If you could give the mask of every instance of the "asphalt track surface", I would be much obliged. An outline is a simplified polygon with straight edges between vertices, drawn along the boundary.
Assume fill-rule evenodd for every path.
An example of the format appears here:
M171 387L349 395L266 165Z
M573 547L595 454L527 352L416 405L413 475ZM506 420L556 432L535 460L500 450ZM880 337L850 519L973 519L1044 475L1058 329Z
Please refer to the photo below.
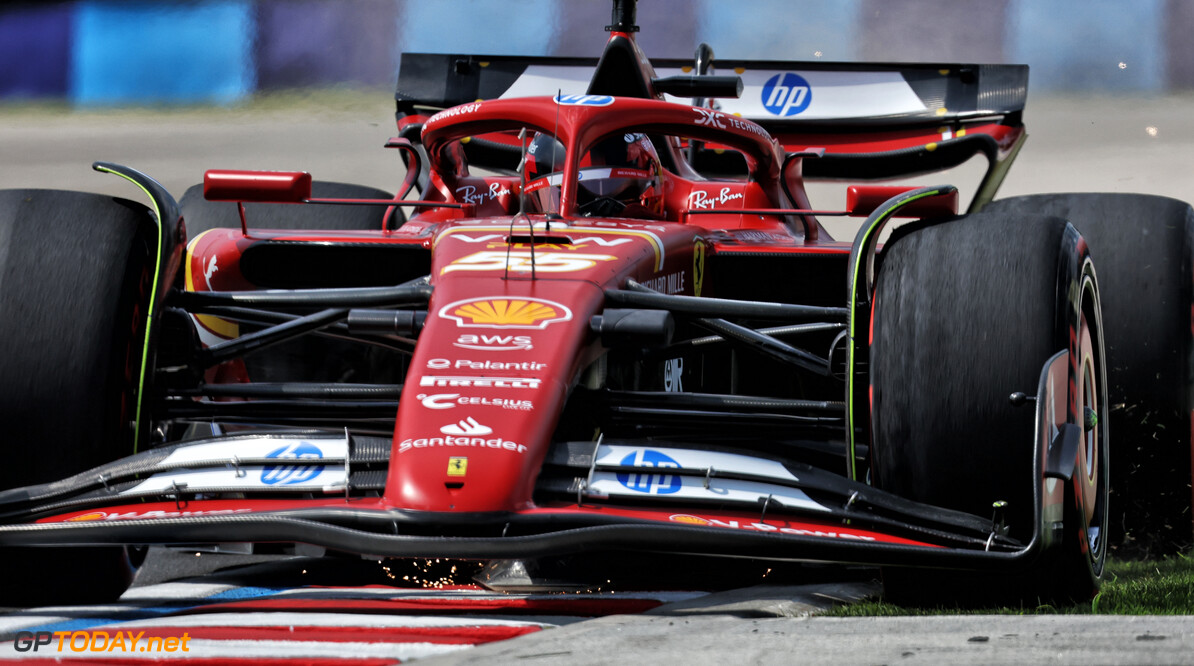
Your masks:
M694 664L886 664L1029 663L1138 664L1194 663L1194 617L956 616L851 619L816 617L815 611L833 602L874 593L874 587L853 583L834 587L762 587L666 604L646 614L605 616L581 622L549 623L553 628L453 653L420 655L419 662L431 665L464 663L515 664L566 663L570 665L663 662ZM325 103L311 99L271 109L244 109L67 113L59 111L0 109L0 186L72 189L136 198L138 194L124 180L92 171L89 164L98 160L125 164L153 176L178 198L210 168L305 170L322 180L362 183L393 191L402 178L398 155L381 147L394 132L392 106L383 90L373 98L351 95ZM1151 98L1062 98L1031 100L1024 119L1031 136L999 196L1062 191L1140 192L1194 200L1194 96ZM180 579L205 581L213 569L243 561L229 556L182 557L158 553L141 573L134 591ZM831 208L844 204L844 186L835 184L812 188L814 207ZM966 183L982 169L968 165L955 181L967 195ZM0 613L0 625L30 611ZM920 184L950 182L953 178L921 179Z

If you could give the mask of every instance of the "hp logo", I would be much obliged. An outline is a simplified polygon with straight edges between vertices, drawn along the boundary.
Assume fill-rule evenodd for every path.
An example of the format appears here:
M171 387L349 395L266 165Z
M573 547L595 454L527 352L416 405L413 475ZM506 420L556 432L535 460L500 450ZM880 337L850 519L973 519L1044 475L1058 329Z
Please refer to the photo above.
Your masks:
M557 95L554 99L559 105L578 106L606 106L612 104L614 100L613 96L601 95L573 94L567 95Z
M774 115L787 117L798 114L806 110L811 101L812 93L809 83L798 74L788 72L775 75L768 80L763 87L762 94L762 101L766 110Z
M270 485L280 484L289 485L305 482L318 476L324 469L324 465L304 465L285 464L264 467L261 476L261 482ZM322 451L314 445L306 442L288 444L269 453L266 457L270 459L302 461L312 461L322 459Z
M617 478L622 485L632 491L649 494L663 495L675 493L680 490L682 483L681 477L675 475L659 474L618 473ZM661 452L650 450L631 452L620 461L621 466L648 467L659 469L678 469L680 464Z

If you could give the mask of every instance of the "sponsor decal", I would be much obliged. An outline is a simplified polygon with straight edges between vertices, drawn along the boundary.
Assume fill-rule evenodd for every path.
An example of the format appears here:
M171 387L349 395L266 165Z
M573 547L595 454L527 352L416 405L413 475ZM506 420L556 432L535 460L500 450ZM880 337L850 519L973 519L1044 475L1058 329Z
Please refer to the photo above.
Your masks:
M653 446L652 449L661 453L678 462L683 469L703 471L712 466L720 472L743 474L761 478L770 478L791 481L800 481L783 464L773 460L751 456L710 451L671 448L662 446ZM598 451L597 467L620 465L623 458L641 448L621 445L602 445Z
M117 631L113 634L102 630L77 630L75 631L17 631L12 645L17 652L37 652L40 647L53 645L55 637L58 643L52 648L61 654L66 648L75 653L96 652L142 653L149 652L189 652L190 648L187 644L190 639L189 632L185 632L180 636L156 636L144 637L145 631Z
M693 107L697 114L697 119L693 122L697 125L706 125L723 129L727 126L721 120L724 116L716 111L699 107Z
M449 435L465 435L482 436L492 434L493 432L492 428L481 424L471 417L467 418L452 424L441 427L440 432Z
M398 453L404 453L412 449L447 447L462 447L485 448L510 451L520 453L526 453L527 447L518 443L500 438L493 438L446 435L442 437L420 438L412 438L406 439L399 443Z
M441 394L420 394L416 396L425 408L440 410L453 408L458 405L467 406L499 407L507 410L529 411L533 410L533 403L529 400L520 400L504 398L494 398L470 396L463 396L458 393L445 393Z
M427 367L433 369L445 369L494 370L519 371L540 371L546 368L548 364L532 361L503 362L499 361L475 361L464 359L458 359L454 361L447 359L432 359L427 362Z
M722 187L719 193L715 194L702 190L698 190L691 193L689 202L689 206L694 209L713 209L732 201L745 199L743 192L732 192L730 187Z
M212 255L209 261L204 268L204 277L209 290L214 290L210 282L212 275L219 270L217 263L218 256Z
M111 521L207 516L248 513L253 510L246 508L240 509L199 510L189 511L163 511L159 510L147 511L112 512L100 511L94 511L69 518L64 522L103 521Z
M683 392L682 380L683 368L683 358L667 359L664 364L664 390L667 392Z
M757 230L738 230L731 233L736 241L746 243L765 243L791 241L790 237Z
M426 123L427 126L461 115L472 113L477 111L483 106L479 101L478 103L466 104L441 111L432 116Z
M466 334L460 336L453 345L461 348L488 351L504 351L521 350L525 351L532 350L533 346L531 337L526 335L511 336L505 335L480 335Z
M574 251L596 245L603 247L613 247L633 241L628 238L620 238L610 239L592 236L586 237L570 238L571 243L536 243L534 247L538 250L547 250ZM530 249L530 243L506 243L506 236L502 234L487 234L476 236L471 236L463 234L453 234L448 237L464 242L473 244L486 243L486 247L490 249L496 249L509 247L515 249Z
M697 116L694 120L694 125L716 127L723 130L728 127L747 132L769 139L771 138L767 132L755 123L743 120L739 118L716 111L697 107L692 108L697 112Z
M426 375L420 378L420 386L424 387L483 388L512 388L539 389L542 380L538 378L504 377L477 377L455 376L434 376Z
M324 465L306 465L284 464L264 467L260 477L261 482L270 485L290 485L302 483L312 480L324 470ZM273 451L265 457L271 459L300 461L310 461L322 459L323 455L320 448L306 441L288 444Z
M560 303L543 299L525 297L519 298L485 297L452 302L439 310L439 317L455 320L458 327L544 329L552 323L568 321L572 320L572 311Z
M646 280L643 284L653 290L667 294L678 294L684 292L685 278L685 271L680 271Z
M590 269L603 261L613 261L617 257L609 255L572 253L517 251L482 251L456 260L441 270L441 274L459 271L487 271L536 272L554 273L573 272Z
M569 233L574 245L582 243L595 243L604 247L610 247L621 244L617 241L636 239L644 240L650 244L656 260L655 271L663 270L663 243L655 231L664 231L666 227L655 225L636 225L632 228L625 228L625 223L602 220L591 220L580 226L571 226L561 223L555 223L550 226L552 233ZM488 225L481 224L453 227L439 233L436 237L435 244L448 237L455 237L480 231L482 236L466 236L466 242L477 242L504 240L506 236L495 233L509 229L509 222L504 222L501 229L495 229L496 223ZM546 223L535 223L526 225L520 225L514 230L521 232L532 227L536 233L548 231ZM762 129L750 122L749 126L762 135L767 136ZM608 240L602 237L610 235L628 237L621 239L612 239ZM504 262L499 264L497 268L504 268ZM537 261L536 270L540 267Z
M663 495L675 493L681 489L682 481L681 477L675 475L646 473L627 473L616 474L617 481L625 487L633 491L648 494ZM624 457L619 463L623 466L646 467L661 469L680 469L679 463L668 456L658 451L648 449L633 452Z
M701 296L705 265L705 258L706 244L700 239L696 239L694 243L693 254L693 292L694 296Z
M467 471L468 457L450 457L448 464L447 475L451 477L461 477L466 476Z
M503 187L501 183L490 183L488 190L480 190L475 186L469 185L456 188L456 197L459 202L464 203L469 203L478 205L504 197L511 196L511 189Z
M670 521L684 524L726 528L762 532L774 532L802 536L810 536L825 537L866 541L877 541L876 537L872 536L831 529L824 530L789 527L781 527L759 522L743 522L736 520L724 520L712 519L686 514L674 514L669 517Z
M614 101L614 97L606 95L598 95L576 94L562 95L558 94L553 98L559 105L574 106L606 106L611 105Z
M786 117L796 115L806 110L811 102L812 96L812 91L808 81L798 74L790 72L776 74L767 80L763 87L761 100L765 109L770 113L777 116Z

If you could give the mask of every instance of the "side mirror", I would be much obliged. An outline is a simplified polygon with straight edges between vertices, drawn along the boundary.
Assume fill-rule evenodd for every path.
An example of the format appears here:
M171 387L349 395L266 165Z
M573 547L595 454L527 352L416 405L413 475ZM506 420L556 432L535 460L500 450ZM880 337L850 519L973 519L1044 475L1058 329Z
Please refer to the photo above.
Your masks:
M211 201L256 202L267 203L302 203L311 198L312 182L311 174L305 172L219 170L208 170L204 176L204 199Z
M918 186L856 185L848 187L847 192L846 208L850 216L866 217L891 198L908 191L915 190ZM895 217L906 218L931 218L958 215L958 194L956 188L948 192L937 196L923 198L903 206L895 213Z

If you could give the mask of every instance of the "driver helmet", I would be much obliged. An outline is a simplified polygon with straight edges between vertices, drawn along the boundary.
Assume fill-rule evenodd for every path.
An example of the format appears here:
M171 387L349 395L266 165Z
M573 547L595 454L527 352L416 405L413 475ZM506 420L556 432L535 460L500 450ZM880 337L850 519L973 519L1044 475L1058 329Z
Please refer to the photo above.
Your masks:
M664 208L660 161L654 146L646 135L639 133L624 133L608 137L595 144L581 160L577 193L577 211L583 215L657 219L662 217ZM565 152L564 147L550 135L537 133L528 147L524 168L527 180L527 189L543 212L558 210L558 197Z

